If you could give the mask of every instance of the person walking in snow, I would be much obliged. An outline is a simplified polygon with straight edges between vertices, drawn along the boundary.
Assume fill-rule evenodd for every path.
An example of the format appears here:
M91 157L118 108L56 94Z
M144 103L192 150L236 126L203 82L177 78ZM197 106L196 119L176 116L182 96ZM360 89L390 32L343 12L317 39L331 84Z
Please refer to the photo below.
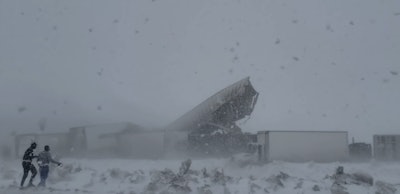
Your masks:
M37 186L42 186L42 187L46 186L46 180L48 176L49 170L49 166L50 162L56 164L61 167L62 163L54 160L51 155L49 145L45 145L44 147L44 151L43 151L38 155L38 159L37 159L39 167L40 179L41 179L39 185Z
M23 188L24 182L27 177L30 170L32 174L28 186L34 186L32 182L35 177L37 173L37 171L35 167L32 163L32 161L35 157L36 158L38 157L34 155L33 150L36 149L37 145L34 141L30 146L25 152L23 156L22 166L23 168L23 176L20 185L21 188Z

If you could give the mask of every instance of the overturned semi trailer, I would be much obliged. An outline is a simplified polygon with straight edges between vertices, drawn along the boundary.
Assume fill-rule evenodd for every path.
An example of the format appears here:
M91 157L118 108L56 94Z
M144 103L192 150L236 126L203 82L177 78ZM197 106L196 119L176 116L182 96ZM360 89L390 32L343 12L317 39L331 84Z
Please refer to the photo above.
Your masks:
M249 134L243 134L235 122L251 114L257 101L258 94L252 86L248 77L223 89L200 104L161 130L151 129L144 128L138 125L128 122L102 124L88 125L70 128L67 133L58 134L57 139L60 148L56 150L64 156L79 156L100 157L119 156L139 158L158 158L166 156L170 154L188 154L186 152L222 156L245 150L250 138ZM32 140L31 136L21 136L17 142ZM51 134L41 134L36 138L46 136ZM18 150L22 149L18 146Z
M125 127L115 127L98 125L78 127L70 129L70 137L72 150L77 154L82 151L86 153L95 153L96 155L110 153L134 157L157 158L164 156L179 155L191 153L214 155L227 155L237 152L246 150L250 138L249 134L243 134L235 122L251 114L257 101L258 93L252 86L248 77L223 89L207 99L179 118L161 130L151 130L135 125L131 124Z
M251 137L246 134L242 133L241 129L236 125L236 121L240 120L250 115L253 111L259 94L253 87L248 76L243 79L223 89L207 99L179 118L166 127L165 142L166 149L169 153L177 151L181 153L186 151L193 154L205 155L229 155L235 152L244 151Z

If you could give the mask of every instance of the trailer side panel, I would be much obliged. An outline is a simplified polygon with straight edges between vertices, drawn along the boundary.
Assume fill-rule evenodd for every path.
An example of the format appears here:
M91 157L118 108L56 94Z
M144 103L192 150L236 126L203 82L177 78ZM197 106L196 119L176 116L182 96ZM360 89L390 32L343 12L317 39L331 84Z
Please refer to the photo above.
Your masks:
M301 161L316 161L321 162L342 161L348 159L348 145L347 132L300 131L271 131L268 138L269 160L281 160L298 162Z

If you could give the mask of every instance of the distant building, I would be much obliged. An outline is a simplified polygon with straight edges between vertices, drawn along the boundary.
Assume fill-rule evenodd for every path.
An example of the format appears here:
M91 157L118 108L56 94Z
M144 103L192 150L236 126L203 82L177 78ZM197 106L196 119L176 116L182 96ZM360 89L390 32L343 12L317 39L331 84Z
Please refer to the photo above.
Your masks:
M15 153L17 158L20 158L25 151L33 141L38 142L38 151L42 150L44 145L50 145L53 151L59 155L64 156L77 156L100 157L113 157L117 156L121 157L140 158L159 158L163 156L163 144L164 132L160 130L154 130L146 129L138 125L128 122L120 122L118 123L113 123L90 125L76 127L70 128L67 133L35 133L19 134L15 136Z
M76 127L70 129L69 135L69 141L68 145L71 155L83 155L91 157L118 157L141 158L159 158L163 156L163 144L164 132L160 130L155 130L147 129L133 123L127 122L123 122L119 123L115 123L92 125Z
M400 159L400 135L374 135L373 138L374 154L374 158L378 160L393 161L399 161Z

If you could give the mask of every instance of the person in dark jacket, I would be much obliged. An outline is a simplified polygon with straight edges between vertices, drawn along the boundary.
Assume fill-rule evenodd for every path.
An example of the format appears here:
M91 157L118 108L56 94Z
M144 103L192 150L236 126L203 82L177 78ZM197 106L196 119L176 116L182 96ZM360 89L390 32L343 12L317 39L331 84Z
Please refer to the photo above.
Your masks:
M25 152L23 156L22 167L23 165L23 176L20 185L21 189L23 187L25 180L27 177L30 170L32 174L28 186L34 186L32 182L35 177L37 173L37 171L35 167L32 163L32 161L35 157L36 158L38 157L34 155L33 150L36 149L37 145L34 141L30 146Z
M62 163L54 160L51 155L50 151L50 147L47 145L45 145L44 150L38 155L38 159L37 160L39 165L40 179L41 179L39 185L37 186L42 186L42 187L46 186L46 180L48 176L49 170L49 165L50 163L54 163L61 167Z

